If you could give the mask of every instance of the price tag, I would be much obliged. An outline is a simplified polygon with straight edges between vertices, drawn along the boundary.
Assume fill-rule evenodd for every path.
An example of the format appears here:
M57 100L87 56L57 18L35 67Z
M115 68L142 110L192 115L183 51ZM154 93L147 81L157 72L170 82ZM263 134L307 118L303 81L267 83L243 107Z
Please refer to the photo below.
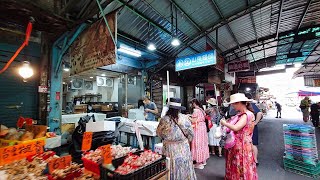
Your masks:
M12 146L8 146L3 148L0 148L0 165L2 165L10 163L14 161L22 159L32 155L43 153L43 147L45 144L44 140L36 140L38 141L34 141L27 143L20 144Z
M52 160L48 162L49 171L50 175L54 170L59 169L64 169L69 166L71 165L71 159L72 159L71 155L66 155L68 156L59 157L61 158L52 159Z
M82 143L82 147L81 149L82 151L86 151L91 149L92 137L93 133L91 132L84 132Z
M101 147L101 148L103 152L103 160L104 158L103 164L111 164L112 162L111 146L110 144L102 146Z

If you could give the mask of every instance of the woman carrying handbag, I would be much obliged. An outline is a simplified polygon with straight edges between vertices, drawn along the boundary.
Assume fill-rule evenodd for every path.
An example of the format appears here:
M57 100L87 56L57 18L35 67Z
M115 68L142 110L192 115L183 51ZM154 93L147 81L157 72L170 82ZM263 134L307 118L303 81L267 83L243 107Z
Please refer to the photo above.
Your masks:
M226 155L226 171L225 180L237 180L241 179L246 180L257 180L258 178L255 160L254 159L252 139L253 130L255 125L254 121L254 117L253 110L251 106L250 101L243 93L239 93L231 95L230 99L230 103L239 113L233 118L233 122L228 122L224 119L219 122L224 126L232 132L234 138L234 142L233 146L228 147Z

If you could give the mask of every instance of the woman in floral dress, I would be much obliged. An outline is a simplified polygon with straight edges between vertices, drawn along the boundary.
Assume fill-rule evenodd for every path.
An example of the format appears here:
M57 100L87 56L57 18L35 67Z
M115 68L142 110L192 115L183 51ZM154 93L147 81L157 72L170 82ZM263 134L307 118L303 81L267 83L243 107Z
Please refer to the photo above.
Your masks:
M245 95L241 93L237 93L230 97L230 103L239 113L236 115L238 119L236 123L234 124L229 123L225 120L221 120L221 125L225 126L234 132L235 136L235 141L236 141L235 145L226 152L226 171L225 180L257 180L258 178L256 167L256 164L254 160L253 148L252 139L253 130L255 125L254 121L254 117L253 110L250 103L249 104L249 99L245 97Z
M190 116L190 121L192 122L194 133L194 138L191 145L191 149L193 160L197 162L196 163L194 167L198 169L203 169L206 164L207 158L208 160L210 156L209 151L209 147L207 130L205 122L205 113L203 109L201 109L200 102L196 99L192 99L191 102L193 109L193 113L191 117Z
M192 158L190 150L189 142L193 140L193 130L190 122L187 116L180 113L180 110L185 108L181 106L181 99L175 98L170 98L170 102L168 102L169 109L165 116L161 119L157 129L157 134L163 141L163 147L162 151L164 155L170 158L170 180L197 180L196 175L193 166Z

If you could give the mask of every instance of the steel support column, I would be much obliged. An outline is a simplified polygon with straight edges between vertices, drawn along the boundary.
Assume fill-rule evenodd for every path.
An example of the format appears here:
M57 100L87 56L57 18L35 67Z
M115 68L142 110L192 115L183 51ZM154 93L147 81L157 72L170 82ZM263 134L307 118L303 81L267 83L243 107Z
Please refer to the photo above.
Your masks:
M68 39L69 33L66 33L62 35L59 39L54 42L52 49L51 69L50 90L50 109L49 116L48 125L50 129L50 132L56 132L57 134L61 134L61 128L60 130L62 117L61 111L62 113L62 99L63 95L62 82L62 59L63 55L71 45L84 29L86 26L86 24L81 24L77 29L68 42L67 41L66 39ZM62 41L64 45L61 46Z

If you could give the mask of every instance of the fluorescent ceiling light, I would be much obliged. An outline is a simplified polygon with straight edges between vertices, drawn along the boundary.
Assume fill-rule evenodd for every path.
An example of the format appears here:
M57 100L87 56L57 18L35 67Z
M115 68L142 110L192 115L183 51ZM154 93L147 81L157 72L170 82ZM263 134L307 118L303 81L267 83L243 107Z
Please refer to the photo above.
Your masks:
M93 79L93 77L90 77L90 79Z
M176 47L180 45L180 43L179 39L175 38L173 38L171 42L171 45Z
M152 43L151 43L147 46L148 50L152 51L156 50L156 48L154 44Z
M101 74L101 76L106 76L106 74Z
M124 46L121 46L120 44L120 48L117 50L119 51L132 56L137 57L141 57L141 51L137 50Z

